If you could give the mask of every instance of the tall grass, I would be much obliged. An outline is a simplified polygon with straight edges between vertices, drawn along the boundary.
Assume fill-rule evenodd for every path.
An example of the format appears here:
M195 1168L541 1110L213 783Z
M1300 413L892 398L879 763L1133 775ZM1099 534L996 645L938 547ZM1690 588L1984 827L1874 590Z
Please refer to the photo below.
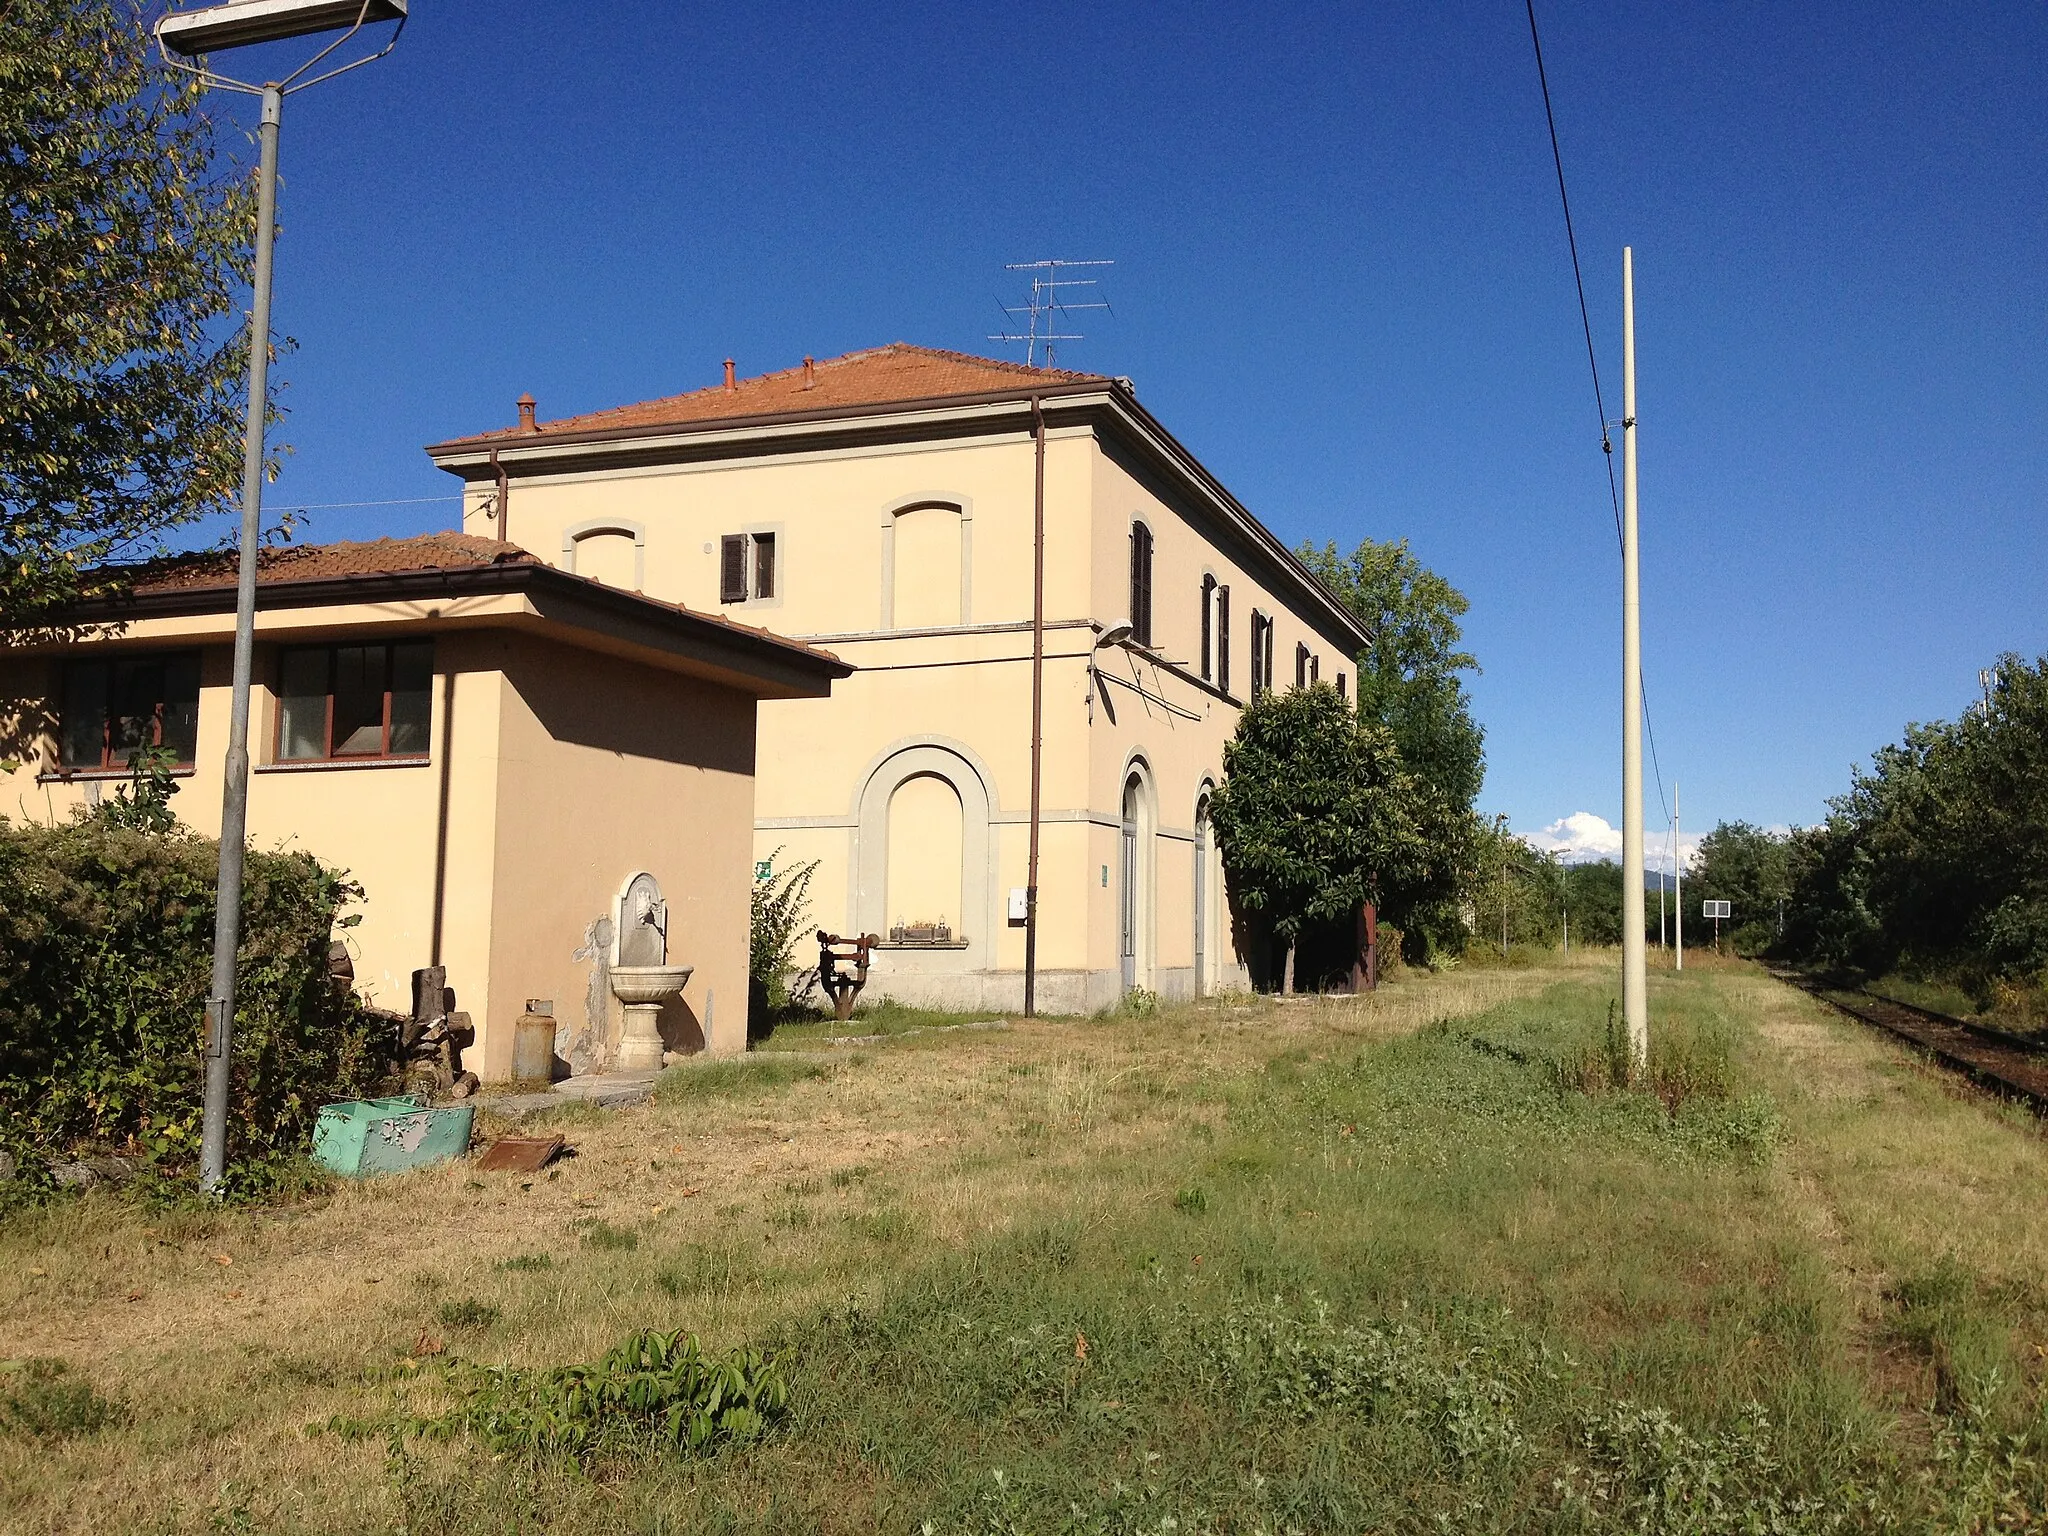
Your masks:
M2034 1529L2048 1496L2036 1385L2048 1316L2027 1221L1997 1228L1998 1243L1928 1241L1951 1220L1967 1159L2016 1212L2048 1191L2038 1142L1915 1078L1911 1066L1801 999L1733 970L1654 981L1651 1072L1631 1087L1610 1034L1611 977L1590 964L1421 980L1371 1001L1225 1001L1135 1018L946 1036L817 1075L672 1096L586 1127L559 1184L413 1186L415 1199L470 1200L478 1260L440 1259L447 1286L353 1285L331 1331L152 1358L131 1340L90 1379L135 1407L135 1422L0 1449L0 1494L47 1524L276 1530L1061 1533L1454 1531L1691 1532ZM581 1463L494 1452L486 1434L393 1444L302 1439L306 1422L446 1419L457 1356L551 1372L649 1327L769 1354L789 1385L788 1413L767 1436L694 1457L598 1436ZM189 1261L236 1288L263 1273L239 1216L195 1239ZM53 1224L36 1262L80 1290L103 1233ZM348 1193L334 1214L395 1220L404 1195ZM422 1362L423 1325L447 1351Z

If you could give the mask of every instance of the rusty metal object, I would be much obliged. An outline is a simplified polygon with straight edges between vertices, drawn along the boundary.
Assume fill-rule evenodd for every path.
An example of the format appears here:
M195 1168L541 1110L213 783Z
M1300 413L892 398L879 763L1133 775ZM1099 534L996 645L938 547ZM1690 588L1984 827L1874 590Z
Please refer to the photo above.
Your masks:
M818 978L820 987L833 1001L836 1021L843 1022L850 1018L856 998L865 985L869 967L871 949L880 942L879 935L869 934L846 938L818 930L819 955Z
M478 1160L475 1166L480 1171L534 1172L540 1170L564 1149L565 1137L559 1133L547 1136L504 1136L497 1139Z

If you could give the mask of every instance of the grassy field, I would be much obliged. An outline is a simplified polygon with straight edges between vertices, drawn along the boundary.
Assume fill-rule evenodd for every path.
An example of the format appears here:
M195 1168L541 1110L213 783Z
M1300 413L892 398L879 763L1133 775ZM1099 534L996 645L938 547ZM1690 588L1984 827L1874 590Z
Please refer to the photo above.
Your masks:
M1653 977L1654 1092L1610 1087L1611 955L1405 979L1370 1000L1219 1000L1144 1016L926 1033L675 1068L649 1105L561 1115L578 1155L538 1177L480 1176L456 1166L263 1211L151 1213L104 1195L9 1220L0 1241L0 1524L31 1531L1193 1533L1409 1531L2028 1531L2048 1529L2041 1394L2048 1340L2048 1152L2033 1121L1979 1099L1818 1005L1733 962ZM549 1366L588 1361L640 1328L691 1329L709 1350L768 1349L789 1385L788 1409L760 1439L691 1456L616 1437L574 1462L496 1450L472 1433L412 1434L480 1379L451 1360Z

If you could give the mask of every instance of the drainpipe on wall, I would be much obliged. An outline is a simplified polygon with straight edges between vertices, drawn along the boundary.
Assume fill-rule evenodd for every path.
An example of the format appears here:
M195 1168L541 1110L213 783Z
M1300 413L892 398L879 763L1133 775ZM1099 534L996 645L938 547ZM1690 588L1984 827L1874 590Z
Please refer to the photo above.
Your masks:
M509 543L509 476L499 461L499 450L494 446L490 453L490 466L495 480L497 500L495 514L499 541Z
M1035 1017L1036 950L1041 809L1043 666L1044 661L1045 431L1041 399L1035 393L1031 398L1035 455L1033 629L1030 800L1025 936L1024 1016Z

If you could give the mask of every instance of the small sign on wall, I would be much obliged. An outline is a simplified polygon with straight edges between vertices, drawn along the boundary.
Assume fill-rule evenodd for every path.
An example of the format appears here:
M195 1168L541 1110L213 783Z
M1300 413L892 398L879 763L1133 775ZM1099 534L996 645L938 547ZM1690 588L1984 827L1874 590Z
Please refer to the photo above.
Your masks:
M1008 895L1007 913L1010 923L1019 924L1026 922L1028 917L1027 896L1026 888L1010 888Z

